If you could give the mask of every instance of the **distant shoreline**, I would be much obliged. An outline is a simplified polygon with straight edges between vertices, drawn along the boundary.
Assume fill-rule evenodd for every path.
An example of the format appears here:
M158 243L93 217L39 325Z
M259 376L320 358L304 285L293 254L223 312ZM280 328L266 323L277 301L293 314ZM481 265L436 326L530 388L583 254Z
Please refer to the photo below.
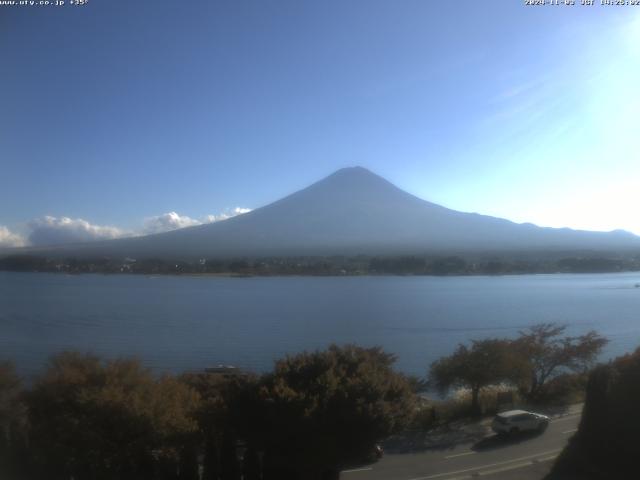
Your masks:
M640 271L640 256L631 255L587 253L583 255L566 253L540 253L455 255L438 256L430 255L376 256L284 257L186 260L117 258L50 258L31 255L16 255L0 258L0 271L65 273L72 274L95 273L109 274L180 275L240 278L245 277L315 276L329 277L393 275L398 276L487 276L570 273L611 273Z
M640 273L640 269L636 270L612 271L591 271L569 272L565 271L547 272L517 272L492 274L484 273L461 273L441 275L435 274L391 273L360 273L338 274L302 274L298 273L286 274L242 274L230 272L224 273L135 273L113 272L73 272L33 271L0 270L0 272L64 275L72 276L95 275L109 276L136 277L146 276L151 277L181 277L204 278L290 278L294 277L303 278L324 278L371 277L421 277L440 278L463 277L512 277L532 275L588 275L609 274ZM640 288L639 282L635 287Z

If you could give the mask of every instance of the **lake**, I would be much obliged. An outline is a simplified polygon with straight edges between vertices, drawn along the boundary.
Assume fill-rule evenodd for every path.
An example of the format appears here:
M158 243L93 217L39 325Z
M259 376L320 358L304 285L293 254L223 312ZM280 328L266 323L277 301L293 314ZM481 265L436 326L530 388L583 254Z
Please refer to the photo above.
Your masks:
M640 273L604 274L570 274L482 277L303 277L237 278L175 276L77 275L0 272L0 357L13 359L22 375L40 373L49 355L67 349L95 352L104 356L137 355L152 370L176 372L221 364L231 364L259 372L269 370L277 358L307 349L325 348L328 344L353 342L365 346L380 345L398 356L397 367L407 373L424 375L430 362L451 352L458 343L486 337L513 337L522 329L539 322L561 322L567 324L569 334L580 334L594 328L610 339L603 359L629 351L640 345L640 299Z

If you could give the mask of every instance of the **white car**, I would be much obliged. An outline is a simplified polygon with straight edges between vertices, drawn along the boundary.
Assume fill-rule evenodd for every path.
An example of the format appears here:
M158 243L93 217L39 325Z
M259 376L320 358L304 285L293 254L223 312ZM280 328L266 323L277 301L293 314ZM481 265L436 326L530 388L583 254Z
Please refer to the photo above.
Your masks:
M541 432L545 430L549 423L549 417L539 414L522 410L511 410L497 414L492 423L492 430L498 434L513 434L530 431L537 431Z

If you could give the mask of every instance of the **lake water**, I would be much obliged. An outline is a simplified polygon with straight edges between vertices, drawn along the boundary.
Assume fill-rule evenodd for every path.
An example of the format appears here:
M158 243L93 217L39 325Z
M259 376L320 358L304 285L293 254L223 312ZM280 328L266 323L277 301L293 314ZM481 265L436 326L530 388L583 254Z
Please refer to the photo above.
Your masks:
M640 297L640 274L534 275L491 277L330 277L231 278L172 276L78 275L0 272L0 357L13 359L22 374L29 375L40 372L50 354L67 349L96 352L105 356L136 355L155 371L180 371L227 363L260 372L271 369L274 360L288 353L325 347L332 342L354 342L364 346L380 345L398 356L397 367L408 373L424 375L430 362L452 351L459 342L487 337L511 337L530 324L555 321L568 324L571 335L595 329L611 339L603 358L631 351L640 344Z

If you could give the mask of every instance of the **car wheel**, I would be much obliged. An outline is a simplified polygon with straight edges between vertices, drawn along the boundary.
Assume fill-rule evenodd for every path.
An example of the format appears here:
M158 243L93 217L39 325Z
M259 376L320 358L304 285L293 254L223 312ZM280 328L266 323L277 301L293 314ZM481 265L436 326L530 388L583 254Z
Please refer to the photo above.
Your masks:
M540 432L544 432L547 428L549 423L547 422L549 421L542 421L538 426L538 431Z

